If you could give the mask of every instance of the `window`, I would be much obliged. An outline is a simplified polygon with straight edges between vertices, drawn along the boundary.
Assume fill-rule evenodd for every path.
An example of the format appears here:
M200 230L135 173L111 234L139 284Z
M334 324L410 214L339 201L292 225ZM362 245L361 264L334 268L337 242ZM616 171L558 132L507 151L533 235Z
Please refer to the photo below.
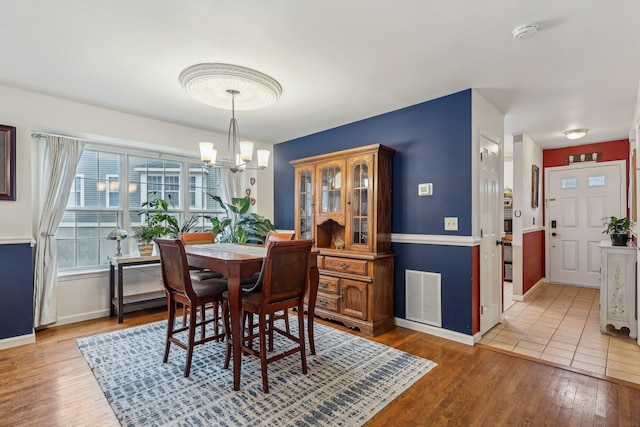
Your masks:
M107 263L107 257L115 252L115 242L105 239L109 232L118 227L128 230L143 223L145 210L141 204L158 196L170 202L169 211L181 222L196 214L199 218L195 232L212 228L210 221L201 215L217 216L224 212L207 194L222 195L222 184L219 170L181 160L166 160L167 155L163 154L163 159L136 156L125 152L104 151L91 147L83 152L62 221L56 234L59 268L63 270L93 268ZM123 242L123 253L135 253L136 242L131 240Z
M562 179L561 187L564 189L569 188L577 188L578 184L577 178L565 178L567 179Z
M84 206L84 174L77 174L72 185L69 198L67 202L67 207L79 207Z
M606 184L606 177L604 176L589 176L588 181L588 185L589 187L600 186L605 186Z

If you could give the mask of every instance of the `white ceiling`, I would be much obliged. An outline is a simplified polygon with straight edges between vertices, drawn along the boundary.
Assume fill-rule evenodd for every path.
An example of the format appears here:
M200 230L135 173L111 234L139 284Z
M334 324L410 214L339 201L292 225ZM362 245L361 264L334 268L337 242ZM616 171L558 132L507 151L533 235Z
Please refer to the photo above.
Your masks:
M263 110L236 112L242 137L264 142L278 143L474 87L505 114L505 135L523 131L544 148L572 145L562 134L569 128L590 128L590 132L579 144L627 138L632 122L640 77L640 0L461 0L457 1L427 0L268 0L217 1L213 0L85 0L0 0L3 19L0 28L0 84L40 92L122 111L191 126L226 133L231 112L212 108L189 98L177 79L183 69L201 62L223 62L256 69L276 78L284 89L278 102ZM511 32L515 26L531 21L539 22L540 30L531 40L513 40Z

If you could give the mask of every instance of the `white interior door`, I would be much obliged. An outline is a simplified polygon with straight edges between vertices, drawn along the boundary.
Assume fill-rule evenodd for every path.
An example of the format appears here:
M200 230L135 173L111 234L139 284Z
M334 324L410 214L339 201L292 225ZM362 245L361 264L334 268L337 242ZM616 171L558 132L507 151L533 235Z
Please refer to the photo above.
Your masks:
M586 163L547 169L547 243L548 277L550 282L595 287L599 287L600 279L600 252L598 244L609 237L603 233L603 218L610 216L625 216L625 161L616 162Z
M500 212L503 208L502 195L501 169L503 166L500 143L481 135L480 140L481 157L480 162L480 189L479 200L480 214L479 218L481 231L480 252L480 333L483 334L494 326L500 321L502 296L501 289L502 285L501 274L501 246L496 245L501 239Z

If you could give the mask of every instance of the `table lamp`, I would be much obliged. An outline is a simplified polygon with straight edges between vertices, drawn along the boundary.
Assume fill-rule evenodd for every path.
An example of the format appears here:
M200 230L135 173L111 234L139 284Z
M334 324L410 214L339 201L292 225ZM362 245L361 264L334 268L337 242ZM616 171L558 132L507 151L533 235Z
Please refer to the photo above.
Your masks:
M118 228L110 232L107 237L108 240L116 240L117 242L117 252L114 256L122 256L121 249L121 241L127 238L128 238L128 233L126 230Z

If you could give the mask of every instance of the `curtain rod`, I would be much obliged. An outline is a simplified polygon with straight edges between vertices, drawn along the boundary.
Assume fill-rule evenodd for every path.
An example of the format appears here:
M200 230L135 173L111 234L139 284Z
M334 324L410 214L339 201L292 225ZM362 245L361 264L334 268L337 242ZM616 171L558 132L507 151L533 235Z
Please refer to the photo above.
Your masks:
M66 135L56 134L51 133L33 132L30 136L35 139L37 138L49 136L61 137L92 143L97 143L96 141L87 139L74 137Z
M157 151L156 150L140 148L133 148L130 146L82 138L78 138L66 135L41 132L34 132L30 134L32 138L37 139L41 137L52 136L68 138L89 143L90 144L95 147L100 147L109 151L125 152L130 154L150 157L163 158L169 160L188 161L199 160L199 156L191 156L183 154L176 154L172 152L163 150L159 147Z

